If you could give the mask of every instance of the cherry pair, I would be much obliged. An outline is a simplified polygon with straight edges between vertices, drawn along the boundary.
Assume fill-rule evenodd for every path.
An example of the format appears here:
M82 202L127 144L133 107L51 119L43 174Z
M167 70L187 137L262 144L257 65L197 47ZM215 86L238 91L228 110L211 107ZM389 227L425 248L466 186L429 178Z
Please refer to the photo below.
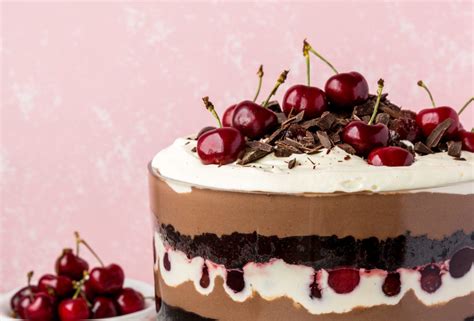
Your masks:
M306 59L307 71L307 85L298 84L288 89L283 99L283 111L288 115L291 113L295 114L304 111L304 115L305 119L310 119L318 117L328 109L328 103L335 109L343 110L348 109L367 100L369 92L368 84L364 77L358 72L339 73L330 62L313 49L309 43L305 40L303 46L303 53ZM310 53L314 54L328 65L336 74L327 80L324 91L316 87L310 86Z

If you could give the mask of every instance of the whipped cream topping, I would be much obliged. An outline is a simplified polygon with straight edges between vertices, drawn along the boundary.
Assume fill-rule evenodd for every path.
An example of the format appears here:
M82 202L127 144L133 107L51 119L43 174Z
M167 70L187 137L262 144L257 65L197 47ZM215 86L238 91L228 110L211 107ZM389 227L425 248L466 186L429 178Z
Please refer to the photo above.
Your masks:
M474 291L474 267L461 278L455 279L448 273L442 274L442 285L433 293L427 293L420 286L420 273L415 270L401 268L396 271L400 273L401 289L400 294L390 297L384 294L382 288L387 272L382 270L360 270L360 284L352 292L345 294L337 294L328 284L328 272L324 270L317 271L322 293L321 299L311 298L310 293L310 286L314 279L315 270L310 267L288 264L278 258L267 263L249 263L243 267L245 286L243 290L236 293L224 283L224 290L231 299L237 302L243 302L252 298L255 291L263 298L269 301L282 297L288 297L305 308L310 314L346 313L356 308L398 304L407 292L412 291L421 302L428 306L446 303L455 298L468 295ZM155 246L157 257L155 264L155 271L159 270L162 278L168 286L175 287L187 282L192 282L197 292L203 295L209 295L214 289L216 285L215 281L218 276L225 280L227 275L226 267L204 260L201 256L190 259L183 252L174 250L164 243L159 233L155 233ZM210 282L208 288L204 288L199 284L202 275L203 263L208 265ZM164 268L163 258L167 252L171 268L168 270Z
M197 154L192 151L197 142L193 139L179 138L170 146L161 151L153 158L151 167L158 172L176 192L190 192L192 187L200 187L223 190L253 192L263 192L293 194L309 193L366 192L425 191L458 194L474 194L474 154L463 150L462 155L465 161L455 160L445 152L421 156L417 155L414 165L404 167L379 167L370 165L363 159L357 156L348 154L337 146L328 153L324 148L320 153L311 155L301 154L294 154L288 157L277 157L271 154L253 163L243 166L235 163L222 166L202 164ZM288 168L288 162L295 158L298 165L291 169Z

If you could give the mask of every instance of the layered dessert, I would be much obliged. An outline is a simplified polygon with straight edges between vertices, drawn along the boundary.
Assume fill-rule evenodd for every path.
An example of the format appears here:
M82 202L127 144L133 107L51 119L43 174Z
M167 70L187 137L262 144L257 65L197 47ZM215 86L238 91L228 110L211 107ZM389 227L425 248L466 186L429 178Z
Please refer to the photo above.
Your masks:
M154 225L154 264L158 320L277 321L281 320L316 321L455 321L474 320L474 168L473 137L461 127L457 113L449 113L448 107L435 107L416 113L399 107L388 100L380 80L376 95L369 95L366 80L358 73L338 73L326 83L325 91L306 85L297 85L289 88L281 104L269 100L286 78L284 72L266 101L261 104L245 101L230 107L224 114L220 128L205 128L199 134L177 139L172 145L158 153L149 164L150 203ZM214 107L206 96L204 106L215 115ZM305 57L314 50L305 42ZM343 88L346 92L334 94L334 88Z

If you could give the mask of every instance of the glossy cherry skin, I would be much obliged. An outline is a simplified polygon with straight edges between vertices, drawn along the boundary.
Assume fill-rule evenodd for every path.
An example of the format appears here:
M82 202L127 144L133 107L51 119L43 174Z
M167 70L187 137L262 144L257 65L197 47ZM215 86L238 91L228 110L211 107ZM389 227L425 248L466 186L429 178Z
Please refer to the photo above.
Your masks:
M463 129L461 131L460 129L459 136L460 137L462 144L462 149L466 151L473 152L474 154L474 132L470 132Z
M212 130L216 129L216 127L212 126L207 126L203 128L202 128L197 135L196 139L200 139L198 138L200 137L205 133Z
M119 265L115 264L111 264L104 267L98 267L91 270L88 282L88 284L95 293L101 295L107 295L116 293L120 291L123 287L125 276L123 269Z
M334 75L328 79L325 85L325 90L326 96L331 105L341 109L349 108L362 103L368 99L369 93L369 87L367 81L360 73L353 71L354 72L341 73Z
M34 295L33 301L25 308L24 313L24 318L30 321L49 321L54 319L55 313L54 303L51 297L45 293L38 293Z
M392 167L399 166L410 166L414 161L414 156L407 150L399 147L392 146L386 147L377 148L371 151L369 155L367 160L369 164L376 166L388 166Z
M142 310L145 308L145 299L141 293L131 288L124 288L121 292L116 299L116 304L119 311L120 315L128 314Z
M222 116L222 123L223 127L232 127L233 125L233 119L234 111L237 105L238 104L233 104L235 105L232 105L225 110Z
M295 115L304 110L304 119L310 119L319 117L327 108L326 94L320 88L301 85L296 85L289 88L284 95L282 107L283 111L287 116L291 113Z
M91 309L91 316L94 320L95 319L114 317L118 315L118 313L116 307L113 300L109 298L103 297L98 297L94 302Z
M261 137L271 129L275 127L278 123L277 115L272 111L257 104L251 101L243 101L236 106L233 115L232 123L233 127L239 130L243 135L252 139L256 139Z
M26 286L17 291L12 297L10 301L10 306L12 311L18 314L21 308L22 312L24 307L20 307L20 303L23 298L27 297L29 298L31 294L34 294L40 292L38 287L36 286ZM22 314L21 317L24 317L24 314Z
M47 293L52 290L56 296L60 298L65 297L69 295L74 291L73 284L71 279L65 276L56 276L51 274L47 274L42 276L38 282L38 288L42 291Z
M89 267L88 263L83 259L79 257L73 253L72 249L64 249L62 255L57 259L55 267L56 269L56 274L68 277L73 280L78 281L82 279L85 271L88 271Z
M365 156L372 150L378 147L382 147L387 146L389 138L389 131L386 125L382 124L369 125L362 121L351 121L344 129L342 135L342 140L346 143L352 146L356 151L357 155L361 156Z
M445 106L440 107L432 108L427 108L422 110L417 114L416 121L418 125L421 129L425 137L428 137L435 128L442 122L449 118L453 120L452 124L445 133L444 136L449 139L454 139L458 133L458 129L460 125L459 118L457 112L453 108Z
M223 127L205 133L198 139L197 146L197 152L203 164L211 164L224 165L236 161L245 147L245 139L241 132L234 128L230 127Z
M58 310L59 316L61 321L78 321L90 318L90 313L88 305L86 300L82 298L77 298L75 299L67 299L62 301L59 306Z

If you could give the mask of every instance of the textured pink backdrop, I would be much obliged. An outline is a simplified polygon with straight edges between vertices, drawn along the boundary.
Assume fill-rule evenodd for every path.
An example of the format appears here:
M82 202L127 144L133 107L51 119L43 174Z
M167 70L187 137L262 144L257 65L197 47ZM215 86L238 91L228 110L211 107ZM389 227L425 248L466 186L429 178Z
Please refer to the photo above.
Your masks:
M263 4L215 3L75 3L6 3L2 4L1 54L2 58L0 180L2 196L0 225L1 229L0 292L23 283L25 272L33 268L39 273L52 270L54 260L63 247L73 245L72 232L79 229L106 260L121 263L131 277L147 280L152 279L152 254L147 198L146 164L158 150L171 142L174 137L187 134L213 122L201 105L200 98L208 94L221 111L232 102L253 96L256 81L255 72L261 62L265 67L264 93L268 91L283 67L292 69L287 83L304 82L304 60L301 55L302 40L305 36L341 70L357 70L363 73L372 85L382 76L392 100L404 106L418 108L429 106L427 96L414 84L421 78L429 84L438 102L458 108L473 94L473 2L461 3L315 3L311 4L267 3ZM313 83L322 86L331 71L313 58ZM474 125L474 108L462 116L466 127Z

